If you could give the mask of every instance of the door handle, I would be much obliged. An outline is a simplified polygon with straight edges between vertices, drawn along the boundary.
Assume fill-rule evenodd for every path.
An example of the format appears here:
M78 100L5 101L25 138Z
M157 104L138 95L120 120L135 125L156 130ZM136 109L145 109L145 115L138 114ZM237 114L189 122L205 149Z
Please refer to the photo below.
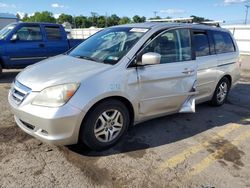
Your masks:
M45 45L41 43L40 45L39 43L39 47L44 48L45 46Z
M196 70L186 68L182 73L185 74L191 74Z

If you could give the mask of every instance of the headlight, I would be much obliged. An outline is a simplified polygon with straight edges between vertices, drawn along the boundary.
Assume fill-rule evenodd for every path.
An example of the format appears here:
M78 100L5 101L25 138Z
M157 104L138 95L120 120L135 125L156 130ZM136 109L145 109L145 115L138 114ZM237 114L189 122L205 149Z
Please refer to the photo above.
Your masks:
M75 83L70 83L72 84L67 84L50 87L47 88L41 91L34 99L32 103L34 105L44 106L49 107L59 107L65 104L75 93L80 85L81 84Z

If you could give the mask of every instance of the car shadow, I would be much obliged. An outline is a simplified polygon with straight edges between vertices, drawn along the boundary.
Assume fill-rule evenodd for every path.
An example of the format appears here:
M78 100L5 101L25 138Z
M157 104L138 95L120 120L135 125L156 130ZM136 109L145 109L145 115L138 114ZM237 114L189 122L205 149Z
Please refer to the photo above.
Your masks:
M20 71L21 70L13 70L9 71L3 71L1 75L0 73L0 84L5 83L12 83L15 78Z
M140 156L140 153L145 152L145 149L158 147L183 140L194 136L213 128L223 126L229 123L239 123L243 125L249 125L250 123L249 119L250 115L250 95L249 97L250 89L250 83L238 84L230 93L227 103L220 107L213 107L206 103L198 105L196 109L198 111L193 114L176 114L159 118L142 123L132 127L122 139L114 146L108 150L99 152L93 151L82 144L67 146L67 148L73 152L86 156L98 157L99 156L106 156L123 153Z

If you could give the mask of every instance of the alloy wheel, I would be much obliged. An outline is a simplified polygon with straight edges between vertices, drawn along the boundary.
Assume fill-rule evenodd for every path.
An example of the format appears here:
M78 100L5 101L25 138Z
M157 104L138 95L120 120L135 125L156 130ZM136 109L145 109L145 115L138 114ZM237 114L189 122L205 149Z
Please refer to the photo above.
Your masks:
M95 124L94 128L94 132L95 136L100 142L104 142L104 143L113 141L119 134L121 131L124 123L123 121L123 117L121 112L115 109L110 109L112 110L107 110L102 113L98 118Z
M226 82L222 82L218 88L217 93L217 99L219 103L222 103L225 99L227 95L228 91L228 86Z

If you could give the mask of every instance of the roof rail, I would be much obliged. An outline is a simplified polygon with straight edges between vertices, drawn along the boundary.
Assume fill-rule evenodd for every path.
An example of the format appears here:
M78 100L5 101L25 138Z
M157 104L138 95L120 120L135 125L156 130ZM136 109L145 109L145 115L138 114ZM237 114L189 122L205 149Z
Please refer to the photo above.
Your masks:
M151 19L146 21L151 22L168 22L183 23L188 23L199 24L211 26L217 27L221 27L220 26L221 23L225 23L225 21L213 21L197 22L198 23L194 22L193 21L194 18L192 17L188 17L190 18L175 18L171 19L173 18L169 19Z
M169 19L152 19L146 21L153 22L170 22L185 23L193 23L193 19L195 18L191 17L188 17L190 18L175 18L171 19L173 18Z
M225 21L206 21L204 22L199 23L197 24L209 25L207 26L221 27L220 25L221 23L225 23Z

